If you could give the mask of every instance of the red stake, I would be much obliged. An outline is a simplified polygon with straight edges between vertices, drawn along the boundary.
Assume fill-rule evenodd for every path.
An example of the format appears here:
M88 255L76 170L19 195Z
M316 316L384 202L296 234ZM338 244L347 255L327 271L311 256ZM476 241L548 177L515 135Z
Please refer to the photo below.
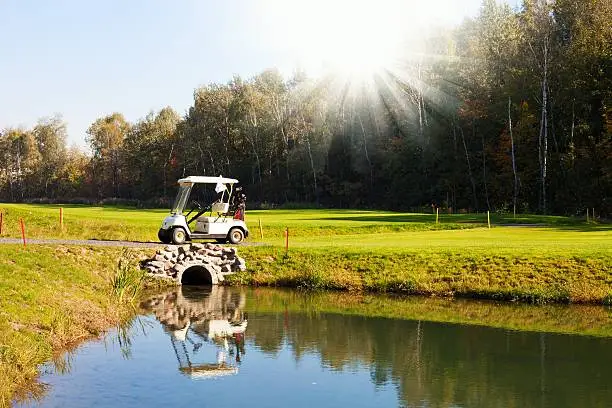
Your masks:
M3 231L3 213L4 212L0 211L0 236L2 235Z
M289 230L287 226L286 228L285 234L286 244L285 242L286 250L286 255L288 254L289 242Z
M26 241L25 226L23 218L20 218L20 223L22 235L22 238L23 242L25 248L26 246Z

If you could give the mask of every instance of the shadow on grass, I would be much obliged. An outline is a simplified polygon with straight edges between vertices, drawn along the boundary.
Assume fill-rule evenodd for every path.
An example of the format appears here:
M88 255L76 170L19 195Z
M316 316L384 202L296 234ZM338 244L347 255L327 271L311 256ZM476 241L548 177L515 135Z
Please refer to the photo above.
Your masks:
M343 217L329 217L321 218L321 220L350 221L376 223L378 222L383 223L430 223L435 222L436 214L416 213L407 214L405 213L376 215L370 214L371 215L359 216L348 215ZM445 214L439 214L439 219L441 223L474 224L486 224L487 222L486 215L474 214L469 215Z
M510 215L506 216L500 216L492 217L492 224L514 227L539 227L570 231L589 232L608 231L612 230L612 223L606 221L586 222L585 218L571 217L532 215L522 215L515 218Z
M537 227L573 231L587 232L612 231L612 223L608 222L594 222L586 223L584 219L572 217L551 216L533 215L522 215L516 218L511 215L506 216L500 215L492 215L491 220L492 226L517 227ZM393 214L356 216L352 215L321 218L321 220L348 221L374 223L430 223L435 222L435 214L407 214L399 213ZM441 224L487 224L487 214L440 214L439 219Z
M169 212L170 208L141 208L136 206L118 205L103 205L97 204L93 205L81 204L27 204L28 206L44 210L51 208L59 209L60 207L66 209L89 209L112 210L116 210L138 212L148 211L158 213L164 213Z
M612 224L594 224L572 225L550 225L544 226L547 228L551 228L561 230L583 232L597 232L612 231Z
M320 218L321 220L342 221L353 221L374 223L383 222L389 223L390 222L413 223L426 223L432 221L431 215L423 214L400 214L394 215L384 214L386 215L376 216L371 215L365 216L341 216Z

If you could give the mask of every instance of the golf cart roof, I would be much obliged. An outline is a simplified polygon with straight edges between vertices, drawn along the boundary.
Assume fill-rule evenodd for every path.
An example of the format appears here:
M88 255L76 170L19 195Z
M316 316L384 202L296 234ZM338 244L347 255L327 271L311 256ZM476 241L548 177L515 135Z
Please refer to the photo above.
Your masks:
M221 177L221 176L216 177L212 176L190 176L185 178L177 180L179 184L194 184L198 183L211 184L215 184L219 183L226 184L234 184L238 183L238 180L230 178Z

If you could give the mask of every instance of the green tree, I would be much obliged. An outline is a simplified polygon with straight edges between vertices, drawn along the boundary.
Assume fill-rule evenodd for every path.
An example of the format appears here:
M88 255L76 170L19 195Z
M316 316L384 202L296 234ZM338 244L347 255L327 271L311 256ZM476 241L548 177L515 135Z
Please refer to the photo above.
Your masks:
M137 198L144 199L162 196L167 196L167 188L176 182L170 178L175 176L170 172L175 160L174 154L177 136L176 137L177 127L181 119L177 113L170 107L165 107L156 114L152 112L131 127L126 136L122 149L124 153L126 174L134 187L130 189L130 195Z
M122 152L123 143L130 129L130 126L121 113L115 113L96 120L87 130L88 138L87 138L93 153L93 175L94 184L97 186L98 196L108 196L121 197L120 187L122 180L123 161Z
M4 180L8 198L12 201L19 201L32 196L33 188L33 182L32 175L36 173L40 162L40 154L37 148L36 141L32 132L21 129L9 128L4 131L0 137L0 158L2 179Z
M37 168L36 175L37 182L36 193L41 196L54 198L57 194L57 185L61 170L67 159L66 154L66 139L67 137L66 126L60 115L53 117L40 119L32 131L40 156L40 164Z

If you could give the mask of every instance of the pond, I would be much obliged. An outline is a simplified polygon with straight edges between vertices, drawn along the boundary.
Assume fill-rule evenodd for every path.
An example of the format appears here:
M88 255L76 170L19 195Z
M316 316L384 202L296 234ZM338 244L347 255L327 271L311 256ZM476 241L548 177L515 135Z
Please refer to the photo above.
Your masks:
M352 296L344 294L313 294L265 289L242 289L215 287L177 288L150 295L141 305L141 314L126 327L109 332L102 340L87 343L65 357L63 364L44 365L40 381L48 385L46 395L25 405L61 407L174 406L221 407L338 407L448 406L461 407L545 407L610 406L612 402L612 337L602 334L609 330L610 311L604 308L582 309L577 308L498 305L493 303L422 299L398 299L375 296ZM595 314L600 326L598 336L591 336L494 328L487 325L512 327L515 318L552 331L567 331L575 309L585 316L584 323ZM464 320L476 317L479 325L439 323L419 318L435 308L448 319Z

